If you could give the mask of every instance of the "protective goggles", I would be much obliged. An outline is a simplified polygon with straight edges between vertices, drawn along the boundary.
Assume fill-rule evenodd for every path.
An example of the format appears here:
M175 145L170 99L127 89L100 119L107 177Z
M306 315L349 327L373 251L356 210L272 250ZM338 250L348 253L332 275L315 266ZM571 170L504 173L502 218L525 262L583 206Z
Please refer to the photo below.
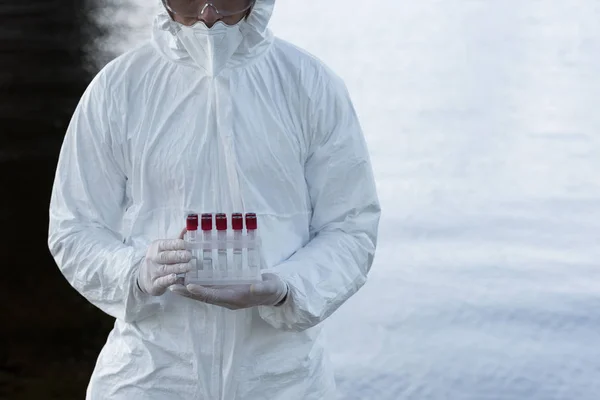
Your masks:
M212 7L220 17L228 17L245 12L251 8L255 2L255 0L213 0L209 1L203 0L163 0L165 7L171 12L185 18L197 18L203 14L207 7Z

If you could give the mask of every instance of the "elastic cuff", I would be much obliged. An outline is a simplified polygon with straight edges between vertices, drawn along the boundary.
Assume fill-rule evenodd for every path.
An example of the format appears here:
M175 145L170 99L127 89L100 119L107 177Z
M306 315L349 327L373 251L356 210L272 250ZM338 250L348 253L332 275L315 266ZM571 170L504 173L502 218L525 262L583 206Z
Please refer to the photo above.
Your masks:
M282 306L286 301L287 301L289 293L289 288L288 284L284 282L286 289L284 294L280 301L279 301L273 306L278 307Z
M136 287L138 288L139 292L145 295L146 294L147 294L141 287L139 283L139 278L136 278Z

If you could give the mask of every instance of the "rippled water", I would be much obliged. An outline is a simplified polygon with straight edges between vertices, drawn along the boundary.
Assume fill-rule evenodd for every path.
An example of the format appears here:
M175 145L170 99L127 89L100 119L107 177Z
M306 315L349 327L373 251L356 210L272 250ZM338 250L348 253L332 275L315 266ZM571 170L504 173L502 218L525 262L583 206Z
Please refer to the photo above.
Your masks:
M370 146L383 209L379 250L368 285L331 318L329 331L342 399L495 399L598 399L600 390L600 114L596 109L600 101L600 3L594 0L468 1L452 2L431 0L378 2L306 0L298 3L279 1L272 24L275 33L318 55L344 78L356 103ZM145 39L154 10L138 0L128 11L104 15L104 22L132 28L134 36L115 35L103 48L120 53Z

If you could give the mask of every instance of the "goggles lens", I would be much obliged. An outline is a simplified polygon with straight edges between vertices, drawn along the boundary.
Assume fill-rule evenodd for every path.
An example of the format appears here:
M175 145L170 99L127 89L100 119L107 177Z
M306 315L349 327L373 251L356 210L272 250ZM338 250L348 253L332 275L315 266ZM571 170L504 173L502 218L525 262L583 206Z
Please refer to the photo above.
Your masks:
M215 0L211 1L201 0L166 0L165 3L170 11L183 17L197 18L202 12L207 3L215 9L221 16L225 17L239 14L249 9L255 1L253 0Z

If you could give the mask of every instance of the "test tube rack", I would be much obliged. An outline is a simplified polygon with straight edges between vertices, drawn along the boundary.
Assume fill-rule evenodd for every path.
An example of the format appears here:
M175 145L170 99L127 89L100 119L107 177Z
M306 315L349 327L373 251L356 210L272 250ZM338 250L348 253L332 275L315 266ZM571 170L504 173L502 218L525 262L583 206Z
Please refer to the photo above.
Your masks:
M197 227L198 214L188 214L187 221L188 232L185 237L186 247L192 254L192 261L193 269L185 274L184 283L217 286L222 285L251 284L261 281L261 241L257 234L256 213L246 213L246 223L244 228L241 213L231 214L231 225L227 224L227 216L223 213L215 213L216 230L212 229L213 214L204 213L202 217L202 230L194 232L194 223L189 221L195 218Z

